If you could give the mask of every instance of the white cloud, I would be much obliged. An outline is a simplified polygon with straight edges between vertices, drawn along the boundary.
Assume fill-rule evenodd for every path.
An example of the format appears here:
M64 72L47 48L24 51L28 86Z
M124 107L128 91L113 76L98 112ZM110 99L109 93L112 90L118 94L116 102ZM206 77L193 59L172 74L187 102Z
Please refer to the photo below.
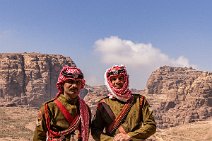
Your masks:
M132 66L151 66L151 64L154 66L168 65L177 66L191 66L188 59L182 56L176 59L171 58L167 55L163 53L158 49L153 47L151 44L135 43L129 40L123 40L116 36L111 36L111 37L98 40L95 43L95 50L101 54L101 59L103 62L108 64L121 63Z
M95 52L98 53L102 62L103 63L107 65L119 64L123 64L127 66L131 78L134 79L131 86L136 88L143 87L145 82L147 81L146 79L148 78L152 71L153 71L159 67L166 65L173 66L191 67L189 66L195 67L195 65L190 64L188 59L186 57L182 56L181 56L176 59L169 57L168 55L161 52L160 49L153 47L152 44L136 43L132 41L122 39L116 36L112 36L107 38L97 40L95 43Z

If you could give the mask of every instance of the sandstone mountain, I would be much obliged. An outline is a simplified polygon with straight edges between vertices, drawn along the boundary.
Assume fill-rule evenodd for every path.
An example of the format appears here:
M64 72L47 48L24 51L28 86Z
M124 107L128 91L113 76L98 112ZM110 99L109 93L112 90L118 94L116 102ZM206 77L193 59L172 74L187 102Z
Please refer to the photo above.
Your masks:
M0 53L0 73L1 71L0 80L0 106L6 105L9 106L14 105L12 106L22 105L39 106L43 102L53 97L57 91L55 85L57 81L58 76L61 69L64 65L76 66L70 57L65 57L61 55L56 55L33 53Z
M189 68L171 67L165 66L158 69L151 74L147 82L147 87L146 85L145 93L149 98L154 110L155 110L157 122L159 127L162 128L170 127L186 123L194 122L195 121L204 120L212 116L212 73L210 72L197 71L197 70Z

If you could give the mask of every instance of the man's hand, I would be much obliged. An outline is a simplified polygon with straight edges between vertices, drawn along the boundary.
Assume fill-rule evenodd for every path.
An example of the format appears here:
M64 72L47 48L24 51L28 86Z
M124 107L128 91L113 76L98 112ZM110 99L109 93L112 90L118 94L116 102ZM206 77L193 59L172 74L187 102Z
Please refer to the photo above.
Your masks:
M116 135L115 136L113 139L113 141L130 141L130 136L127 134L120 133Z

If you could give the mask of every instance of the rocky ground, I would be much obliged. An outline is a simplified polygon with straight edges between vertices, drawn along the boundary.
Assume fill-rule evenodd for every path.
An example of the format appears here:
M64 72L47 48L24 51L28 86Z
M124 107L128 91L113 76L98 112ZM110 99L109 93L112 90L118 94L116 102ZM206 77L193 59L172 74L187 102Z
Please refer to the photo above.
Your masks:
M34 130L36 117L37 109L33 108L21 107L0 107L0 141L28 141L32 140L33 130ZM155 135L150 138L149 140L154 141L200 141L198 140L205 141L212 141L212 119L209 119L209 120L192 123L166 129L160 130L162 129L158 129Z
M193 123L182 125L175 127L165 129L161 130L158 129L156 133L152 138L152 140L159 141L201 141L212 141L212 119L205 121L201 121Z
M12 107L0 107L0 130L0 141L27 141L31 140L35 124L37 110L32 108L28 108Z

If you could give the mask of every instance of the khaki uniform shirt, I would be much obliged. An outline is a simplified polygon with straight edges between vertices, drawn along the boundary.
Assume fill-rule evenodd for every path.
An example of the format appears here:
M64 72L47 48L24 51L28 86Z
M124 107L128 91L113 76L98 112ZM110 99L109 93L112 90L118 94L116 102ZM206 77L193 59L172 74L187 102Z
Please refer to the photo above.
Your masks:
M52 100L47 102L48 104L50 115L49 113L50 119L50 125L51 129L58 132L58 131L62 131L68 128L69 128L69 124L67 120L65 118L63 114L54 102L53 101L55 100ZM47 129L44 111L44 104L40 109L38 113L38 115L36 123L36 127L34 132L33 141L46 141L47 135ZM70 99L66 98L62 93L58 98L59 101L63 104L73 117L79 114L79 105L78 98L74 99ZM64 140L67 141L69 141L71 136L73 135L73 133L69 133L71 134L66 135ZM90 115L91 117L91 114Z
M135 94L133 94L134 100L133 99L133 104L128 114L125 119L122 123L121 125L124 129L127 134L131 137L133 141L144 139L148 138L150 136L156 132L156 123L153 116L153 112L150 110L150 106L145 98L144 97L143 103L142 110L140 105L141 95ZM94 139L97 141L101 140L102 141L112 141L114 136L119 132L118 128L113 135L110 135L105 132L105 129L108 125L106 120L107 120L104 115L105 111L103 112L101 111L102 107L98 107L96 111L96 113L92 121L91 129L91 133ZM115 116L117 117L121 111L125 103L120 101L116 99L110 99L107 97L108 98L104 98L104 102L109 105Z

